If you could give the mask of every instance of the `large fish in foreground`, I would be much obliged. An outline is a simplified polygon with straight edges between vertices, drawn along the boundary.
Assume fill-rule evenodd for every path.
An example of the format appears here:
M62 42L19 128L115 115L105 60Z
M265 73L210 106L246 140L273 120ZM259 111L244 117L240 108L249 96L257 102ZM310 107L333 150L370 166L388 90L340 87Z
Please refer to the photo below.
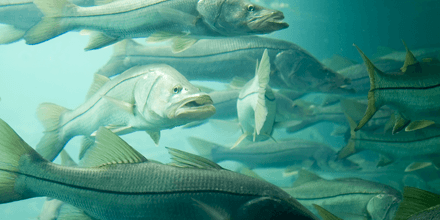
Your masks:
M33 27L26 33L25 38L27 44L37 44L53 38L66 32L77 29L86 29L96 31L90 36L90 40L86 50L97 49L114 43L126 38L147 37L151 36L150 41L173 40L173 52L180 52L191 46L200 38L226 36L237 36L255 34L264 34L286 28L288 24L280 21L285 18L282 12L265 8L245 0L122 0L99 6L87 7L79 7L65 0L35 0L34 2L44 15L42 21Z
M349 160L336 160L336 152L328 146L324 144L305 140L296 140L284 141L276 143L272 141L250 143L250 144L232 149L201 139L191 136L188 140L195 149L199 152L201 156L205 157L215 162L219 162L228 160L240 162L251 169L258 168L269 168L273 167L284 168L289 167L294 168L303 167L318 170L330 171L353 170L359 169L359 166Z
M65 202L60 209L59 219L70 217L70 219L127 220L153 219L160 220L179 219L183 220L222 219L287 219L318 220L315 216L292 197L276 186L261 180L225 170L216 164L203 158L174 149L169 149L179 166L165 165L148 160L113 133L102 127L98 131L96 137L96 145L89 149L81 161L80 168L60 166L44 159L20 138L4 121L0 120L0 190L0 204L36 197L47 196Z
M368 181L358 178L342 178L331 180L324 179L306 170L300 170L298 179L294 183L292 187L283 189L298 200L302 204L310 210L314 210L312 204L316 204L321 206L336 215L345 219L356 220L372 219L373 220L392 220L396 212L398 205L402 198L402 196L399 191L387 185Z
M417 61L414 56L405 45L407 53L405 62L400 72L386 74L376 68L360 49L356 46L364 61L367 67L370 78L370 90L368 93L368 107L364 116L355 129L355 131L360 129L371 119L378 109L385 105L387 105L396 110L396 121L393 130L393 134L405 129L405 131L411 131L424 128L440 121L440 63L437 59L424 60L421 62Z
M256 59L261 59L261 55L266 48L270 59L271 73L270 85L274 87L287 88L298 91L307 92L339 93L350 94L354 91L344 88L351 80L327 68L309 53L293 43L277 39L254 36L244 36L242 37L234 37L210 39L202 39L183 52L175 54L169 45L151 45L147 46L141 45L132 40L124 40L114 45L114 52L110 60L96 73L110 77L121 73L132 66L156 63L164 63L173 66L189 80L204 80L230 82L233 77L239 76L249 80L255 75L254 67Z
M403 193L403 200L400 205L397 211L395 220L431 220L440 219L440 195L427 191L412 187L405 187Z
M105 126L118 134L125 134L137 131L147 131L157 144L160 136L160 130L173 128L197 120L202 120L208 118L214 114L215 110L210 97L191 84L178 72L170 66L161 64L133 67L122 74L110 80L106 77L97 75L88 95L88 100L74 110L69 110L51 103L42 103L37 110L38 117L46 129L45 134L38 144L36 150L46 159L53 160L63 148L68 141L75 136L80 135L90 136L101 126Z

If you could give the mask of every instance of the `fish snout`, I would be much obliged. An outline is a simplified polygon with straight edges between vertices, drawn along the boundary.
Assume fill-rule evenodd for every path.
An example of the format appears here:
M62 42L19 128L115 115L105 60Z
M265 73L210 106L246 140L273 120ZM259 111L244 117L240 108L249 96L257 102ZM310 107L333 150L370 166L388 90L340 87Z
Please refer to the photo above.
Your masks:
M213 104L213 102L210 96L206 94L198 94L193 96L192 96L183 100L181 105L176 109L174 116L176 118L182 119L197 120L202 120L210 117L215 114L216 110Z
M269 33L283 29L290 27L287 23L282 21L285 18L283 12L277 10L273 10L265 9L267 10L263 10L260 16L253 18L248 24L248 26L253 32L263 34Z

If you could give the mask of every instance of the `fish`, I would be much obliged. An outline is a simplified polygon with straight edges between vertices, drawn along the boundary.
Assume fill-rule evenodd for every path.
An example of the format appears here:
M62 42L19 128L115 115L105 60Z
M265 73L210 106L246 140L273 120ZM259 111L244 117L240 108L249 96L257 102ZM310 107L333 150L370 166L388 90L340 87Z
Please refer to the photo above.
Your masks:
M440 118L438 112L440 112L440 103L437 103L437 97L440 93L440 61L435 59L418 61L416 59L403 41L407 54L406 59L401 71L393 74L386 74L376 68L360 49L355 45L361 55L368 70L370 81L370 90L368 93L368 107L363 118L355 129L356 131L362 128L370 119L374 115L376 111L384 105L387 105L396 110L395 114L397 119L394 125L392 133L395 134L403 130L408 131L412 131L424 128L433 124L440 122Z
M339 71L340 70L356 64L357 64L357 62L346 58L336 54L331 57L332 58L327 58L322 60L322 63L329 68L335 71Z
M392 163L396 160L407 160L419 162L426 162L431 165L440 166L440 157L438 156L440 152L440 126L432 126L412 132L400 133L393 135L389 132L385 133L375 133L362 130L355 131L356 123L351 117L347 115L351 130L351 136L347 145L338 152L338 158L341 159L357 153L364 150L370 150L379 153L381 156L377 166L385 166ZM426 163L417 163L408 165L406 171L421 169L421 168L426 167Z
M395 220L431 220L440 218L440 195L431 192L416 188L412 187L405 187L403 193L403 200L400 205L397 211Z
M34 0L34 4L43 12L44 16L41 22L31 28L24 36L27 44L38 44L75 29L85 29L93 31L90 37L90 41L85 50L94 50L110 45L126 38L149 37L149 42L158 42L172 39L174 52L178 53L188 48L200 38L228 36L237 36L255 34L264 34L287 28L288 24L281 21L285 18L282 12L265 8L245 0L152 0L148 1L140 0L121 0L98 6L86 7L79 7L65 0Z
M256 142L252 143L232 149L229 147L223 146L195 137L189 137L188 141L196 150L202 156L217 163L228 160L240 162L251 169L260 168L282 168L301 167L305 166L320 170L334 171L343 170L354 170L359 169L359 166L350 160L336 160L336 152L327 145L321 143L303 140L298 140L280 141L276 143L271 141L261 142Z
M271 38L256 36L242 36L225 38L201 39L185 51L178 53L173 53L170 45L156 44L142 45L132 40L127 39L115 44L113 48L113 55L105 65L95 73L111 77L118 74L133 66L155 63L163 63L173 66L189 80L205 80L229 83L231 79L238 76L248 80L252 79L255 73L253 68L256 60L261 58L263 51L267 49L271 64L271 73L270 86L304 92L313 92L347 94L353 94L355 89L344 89L346 85L350 84L350 79L327 68L308 52L300 47L290 42Z
M192 219L292 219L317 220L318 218L300 204L292 197L276 186L264 181L226 170L206 159L172 148L167 148L176 164L174 166L151 162L116 135L104 127L99 128L96 135L96 144L86 152L78 167L69 167L58 165L46 160L31 147L4 121L0 120L0 160L0 204L36 197L46 196L66 202L61 207L59 219L75 216L75 219L117 220L122 219Z
M239 94L237 102L237 110L238 120L243 133L234 145L233 148L237 146L241 141L248 137L253 137L253 142L266 140L271 137L275 120L276 110L276 101L275 96L271 88L268 84L270 79L270 63L267 50L264 50L260 63L257 62L257 66L255 72L255 77L244 85Z
M387 185L369 181L358 178L342 178L330 180L324 179L309 171L303 169L299 171L299 177L294 183L292 187L286 188L282 188L315 214L319 214L313 211L313 204L321 206L330 212L341 218L353 220L373 219L376 220L392 220L397 210L399 202L403 199L399 191Z
M0 44L7 44L15 42L22 39L27 30L28 30L42 20L43 14L31 0L2 0L0 3L0 23L5 24L5 27L0 28ZM90 6L96 4L94 0L69 0L74 4L82 6Z
M50 103L41 103L37 110L37 116L45 128L45 134L37 145L37 151L45 158L52 161L64 147L71 138L78 135L93 136L94 132L101 126L106 126L117 134L125 134L142 130L147 132L157 145L160 138L160 130L169 129L191 122L208 118L216 112L210 97L188 82L183 75L170 66L163 64L153 64L151 65L134 67L111 79L99 75L95 75L94 81L88 93L86 101L74 110L69 110L63 107Z

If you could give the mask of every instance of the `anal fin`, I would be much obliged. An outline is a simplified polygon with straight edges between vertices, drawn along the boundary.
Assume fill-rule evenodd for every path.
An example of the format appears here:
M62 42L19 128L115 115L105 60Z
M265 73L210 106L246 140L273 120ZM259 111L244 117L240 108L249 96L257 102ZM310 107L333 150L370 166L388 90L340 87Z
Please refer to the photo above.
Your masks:
M193 37L186 35L184 36L176 37L172 39L172 52L175 53L179 53L189 48L199 40L198 38Z
M90 36L88 44L84 50L87 51L92 50L99 49L106 46L110 45L119 41L120 39L112 37L100 32L95 32L97 31L90 33Z
M7 25L6 27L0 28L0 44L7 44L15 42L23 38L23 37L26 32L25 30L18 29L11 25Z
M160 135L160 131L146 131L152 139L154 142L157 147L159 145Z
M93 218L88 215L83 211L76 207L66 203L63 203L59 210L59 214L57 220L98 220Z
M410 122L406 128L405 127L405 131L412 131L424 128L434 124L436 123L434 121L426 120L417 120L419 121L414 121Z

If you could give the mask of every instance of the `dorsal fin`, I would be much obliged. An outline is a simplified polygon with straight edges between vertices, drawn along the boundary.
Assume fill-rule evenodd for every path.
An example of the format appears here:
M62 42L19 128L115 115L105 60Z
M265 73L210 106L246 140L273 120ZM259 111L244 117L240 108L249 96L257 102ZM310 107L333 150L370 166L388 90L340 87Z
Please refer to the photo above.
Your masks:
M207 169L223 169L222 167L215 163L207 159L200 156L185 152L177 149L166 147L166 148L172 156L172 160L179 166L184 167L191 167Z
M406 56L403 67L401 69L402 72L406 72L408 67L409 66L413 65L418 63L418 62L412 53L408 48L405 42L402 39L402 43L403 43L406 50Z
M299 172L299 176L297 180L293 183L293 187L296 187L308 182L312 181L321 180L322 178L312 172L308 171L304 169L301 169Z
M256 72L255 77L258 81L253 83L258 83L259 88L258 91L258 98L257 103L254 110L255 114L255 129L258 136L266 120L268 112L266 105L266 91L271 91L268 85L270 78L270 62L267 50L266 48L263 53L261 61ZM274 99L274 96L272 92L268 93L273 97L268 97Z
M406 186L403 191L403 199L399 206L395 216L395 220L406 220L413 215L417 213L435 206L440 204L440 195L435 194L427 191L412 187Z
M141 163L147 161L145 157L134 149L123 140L109 130L103 127L100 127L96 134L95 140L96 144L90 147L84 155L83 159L80 162L80 166L85 167L99 167L112 164L131 163Z
M91 86L88 91L86 96L86 100L90 98L92 96L106 83L111 80L107 77L99 74L94 74L94 78Z

